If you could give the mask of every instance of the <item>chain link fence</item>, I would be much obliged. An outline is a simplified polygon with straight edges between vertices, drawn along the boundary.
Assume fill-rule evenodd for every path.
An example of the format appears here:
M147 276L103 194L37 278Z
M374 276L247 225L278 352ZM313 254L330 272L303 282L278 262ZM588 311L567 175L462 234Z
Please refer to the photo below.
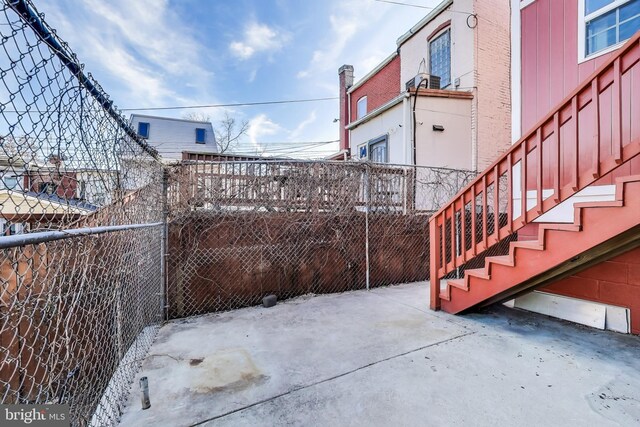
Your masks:
M429 280L429 246L428 217L443 203L448 200L476 174L468 171L447 169L360 163L305 161L255 161L251 162L186 162L170 174L168 195L169 218L168 235L168 295L169 317L174 318L259 304L265 295L274 294L280 299L311 293L339 292L402 283Z
M3 0L0 9L0 271L0 403L70 404L72 425L115 425L140 359L145 355L163 318L162 246L163 242L163 171L154 151L138 138L95 80L89 75L66 44L49 28L30 1Z
M264 296L272 293L283 299L305 294L334 292L429 280L429 216L475 176L473 172L452 169L324 161L271 161L185 162L175 167L162 167L154 150L141 140L69 48L46 23L29 0L4 0L0 7L0 312L0 403L70 404L72 426L117 424L132 381L163 320L259 304ZM505 212L483 212L471 206L464 220L469 237L458 239L461 251L473 234L471 227L493 227Z

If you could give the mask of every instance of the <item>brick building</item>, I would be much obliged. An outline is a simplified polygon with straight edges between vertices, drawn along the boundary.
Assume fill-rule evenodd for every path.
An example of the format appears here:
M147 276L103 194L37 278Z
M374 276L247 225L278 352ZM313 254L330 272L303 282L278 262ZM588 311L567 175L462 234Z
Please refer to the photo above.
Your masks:
M483 169L510 146L511 139L510 80L510 27L510 6L508 0L445 0L397 40L397 50L354 84L354 67L345 65L339 69L340 94L341 150L348 150L353 158L395 163L470 169Z

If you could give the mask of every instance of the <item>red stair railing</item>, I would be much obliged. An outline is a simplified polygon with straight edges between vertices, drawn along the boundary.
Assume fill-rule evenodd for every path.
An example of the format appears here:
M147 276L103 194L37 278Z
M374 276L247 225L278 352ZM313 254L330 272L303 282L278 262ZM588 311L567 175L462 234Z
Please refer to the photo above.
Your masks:
M638 32L605 63L520 139L503 155L430 218L430 257L431 309L440 309L440 280L453 272L475 257L512 234L562 202L621 166L640 153L640 65L640 32ZM535 198L535 206L527 206L528 194Z

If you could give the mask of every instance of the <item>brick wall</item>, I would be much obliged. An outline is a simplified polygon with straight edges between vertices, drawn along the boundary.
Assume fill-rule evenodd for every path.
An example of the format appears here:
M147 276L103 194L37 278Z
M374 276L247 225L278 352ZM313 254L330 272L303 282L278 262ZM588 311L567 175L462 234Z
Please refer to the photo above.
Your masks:
M610 260L596 265L575 275L539 289L542 291L592 301L625 307L631 309L631 329L633 334L640 334L640 247Z
M510 43L510 9L509 2L504 0L475 0L475 12L479 17L475 31L476 65L476 85L477 89L475 126L477 130L477 160L478 170L482 171L510 147L511 143Z
M369 112L383 105L400 94L400 56L396 55L391 61L351 93L351 123L357 119L357 101L363 96L367 96L367 111Z

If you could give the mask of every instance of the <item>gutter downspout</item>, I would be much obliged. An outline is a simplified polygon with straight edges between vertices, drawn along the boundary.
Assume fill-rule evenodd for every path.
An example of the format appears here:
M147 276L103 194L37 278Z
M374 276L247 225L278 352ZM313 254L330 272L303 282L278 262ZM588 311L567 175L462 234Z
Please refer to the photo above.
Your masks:
M347 91L347 115L346 122L344 126L346 128L351 122L351 94L348 88ZM352 153L351 140L351 130L347 128L348 136L348 149L350 154ZM357 152L356 155L357 157Z

